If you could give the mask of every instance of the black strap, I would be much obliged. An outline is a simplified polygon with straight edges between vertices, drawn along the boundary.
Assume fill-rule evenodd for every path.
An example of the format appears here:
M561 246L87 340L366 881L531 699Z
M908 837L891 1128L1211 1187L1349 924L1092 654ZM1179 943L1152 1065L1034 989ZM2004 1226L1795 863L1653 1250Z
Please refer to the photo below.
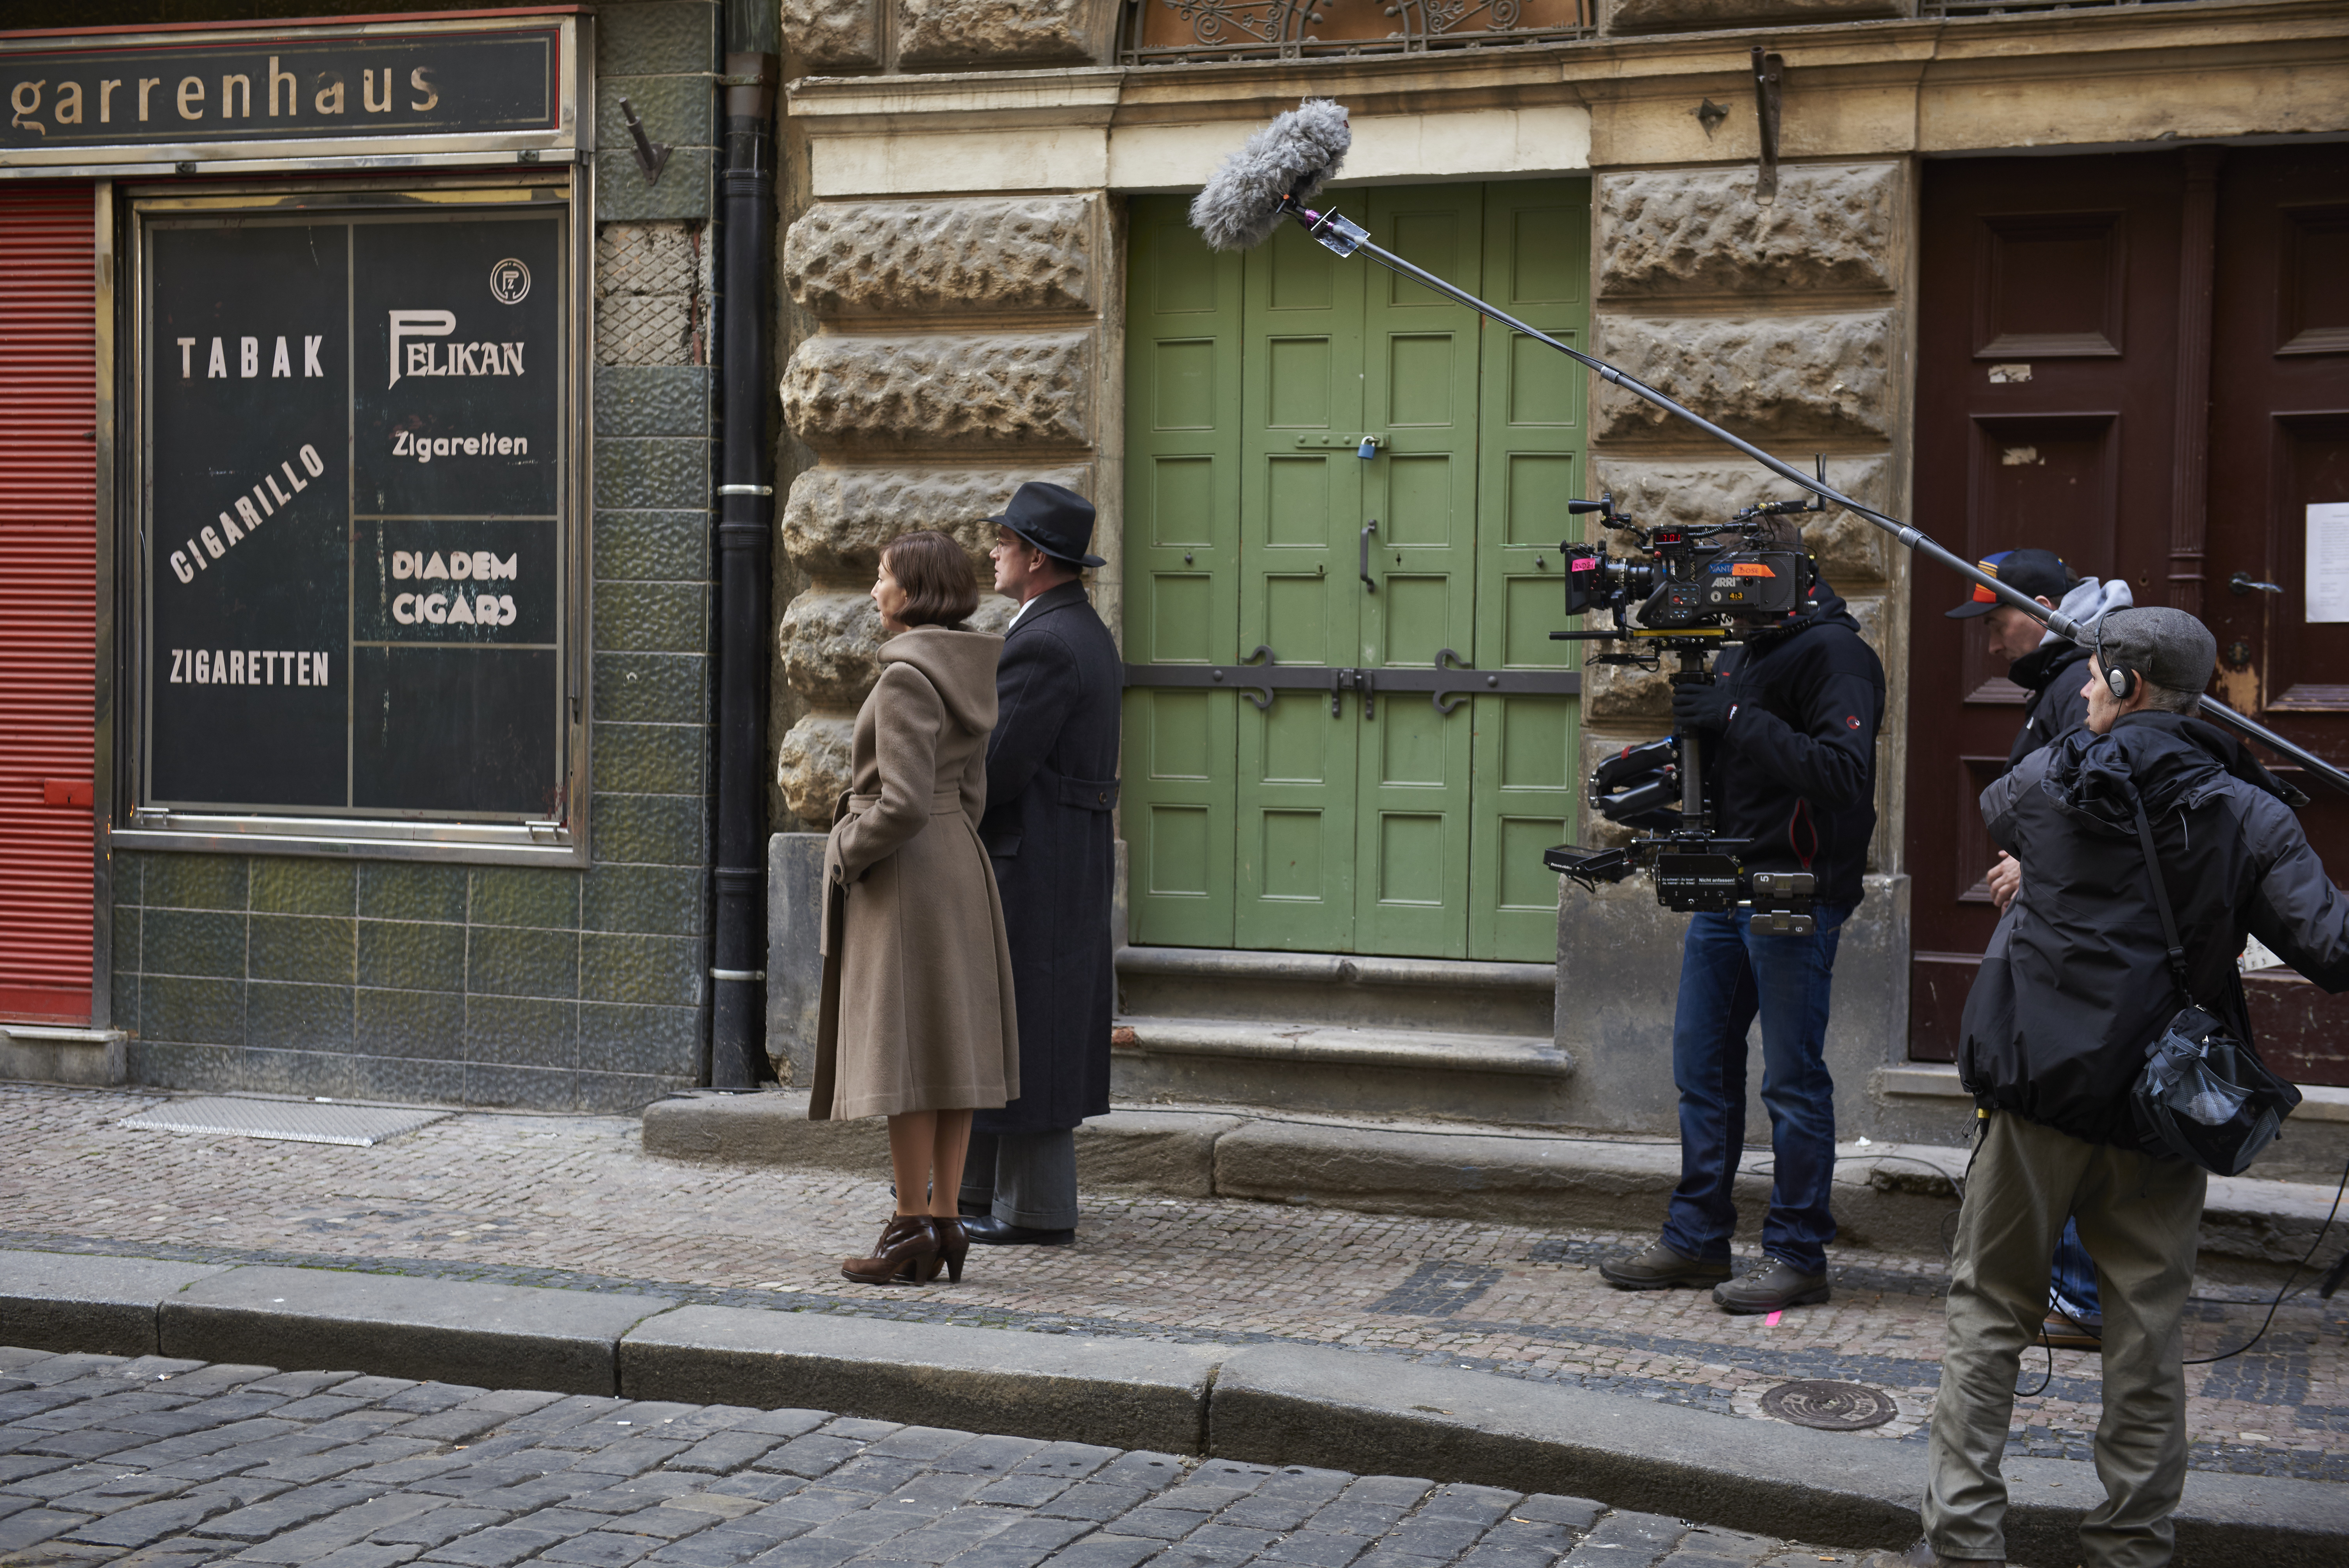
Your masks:
M2167 945L2167 959L2177 985L2188 1003L2193 1003L2186 958L2159 864L2153 835L2140 799L2131 797L2137 832L2145 857L2154 893L2154 900Z

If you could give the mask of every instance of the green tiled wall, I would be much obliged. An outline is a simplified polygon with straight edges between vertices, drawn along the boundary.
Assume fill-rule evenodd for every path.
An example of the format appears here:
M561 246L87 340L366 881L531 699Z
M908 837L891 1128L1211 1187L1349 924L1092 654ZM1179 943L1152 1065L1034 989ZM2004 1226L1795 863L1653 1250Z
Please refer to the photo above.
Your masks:
M707 366L599 367L593 390L591 868L585 872L522 867L163 853L120 855L113 875L113 1018L129 1032L133 1079L168 1086L624 1113L704 1078L707 1035L711 391ZM709 217L719 8L711 0L649 0L599 7L599 116L608 153L598 161L598 221ZM624 91L657 138L678 148L657 186L647 188L615 129Z

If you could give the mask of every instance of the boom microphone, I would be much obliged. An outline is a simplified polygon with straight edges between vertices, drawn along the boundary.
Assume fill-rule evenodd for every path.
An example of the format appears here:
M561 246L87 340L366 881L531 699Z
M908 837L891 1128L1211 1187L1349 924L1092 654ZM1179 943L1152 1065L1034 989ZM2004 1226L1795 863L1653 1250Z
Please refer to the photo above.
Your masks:
M1333 100L1309 98L1257 132L1212 176L1190 207L1191 221L1211 248L1220 251L1247 250L1268 239L1285 219L1294 219L1320 244L1343 259L1361 253L1500 325L1555 349L1614 385L1710 435L1830 506L1840 507L1894 537L1903 546L1940 564L2082 646L2092 646L2095 630L2038 603L1940 545L1916 528L1866 505L1813 478L1692 410L1619 368L1532 326L1371 241L1369 231L1334 211L1316 211L1308 205L1336 173L1351 142L1347 109ZM2349 774L2207 696L2202 711L2297 763L2334 789L2349 794Z
M1350 146L1350 129L1346 108L1330 99L1309 99L1252 135L1240 150L1228 158L1191 204L1190 220L1214 251L1245 250L1259 244L1275 232L1294 203L1311 201L1336 173Z

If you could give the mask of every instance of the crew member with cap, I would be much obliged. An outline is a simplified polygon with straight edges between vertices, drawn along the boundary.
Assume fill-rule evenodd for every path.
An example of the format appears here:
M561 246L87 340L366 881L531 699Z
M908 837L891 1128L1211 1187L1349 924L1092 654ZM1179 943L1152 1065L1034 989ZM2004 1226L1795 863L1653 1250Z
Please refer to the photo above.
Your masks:
M2129 1091L2170 1019L2189 1004L2210 1013L2239 1039L2251 1038L2235 959L2253 934L2326 991L2349 990L2349 910L2271 778L2232 737L2195 717L2215 664L2216 642L2200 621L2178 609L2119 609L2105 620L2086 678L2087 719L1987 787L1979 806L1992 841L2015 852L2030 873L2002 917L1965 1005L1958 1067L1982 1120L1964 1189L1950 1272L1945 1344L1930 1436L1921 1540L1899 1561L1917 1568L1982 1568L2005 1562L2009 1488L2002 1477L2022 1354L2043 1311L2050 1248L2068 1215L2096 1255L2106 1313L2095 1470L2106 1492L2079 1523L2080 1560L2089 1568L2150 1568L2170 1561L2188 1458L2181 1321L2195 1268L2207 1174L2201 1165L2145 1150ZM2171 917L2158 907L2147 856L2159 865Z
M1079 1215L1073 1130L1084 1119L1108 1113L1112 975L1113 810L1116 803L1123 665L1113 640L1090 602L1080 573L1106 563L1088 552L1096 515L1089 500L1060 484L1022 483L995 521L994 587L1020 604L1007 630L997 674L999 717L988 747L987 809L979 830L991 859L1009 930L1019 1029L1019 1096L999 1109L978 1113L962 1178L961 1204L968 1237L978 1243L1058 1245L1072 1242Z
M2085 666L2092 650L2050 631L2028 613L1998 601L1987 587L1976 585L1967 602L1944 613L1949 619L1982 619L1991 655L2009 662L2008 679L2026 692L2023 721L2011 745L2007 769L2085 721ZM2082 625L2094 624L2108 611L2132 605L2132 593L2125 578L2075 578L2067 564L2050 551L2024 548L1993 553L1977 562L1982 570L2050 609L2057 609ZM2093 1261L2080 1241L2075 1224L2067 1220L2054 1252L2043 1341L2059 1348L2093 1349L2099 1345L2103 1320ZM2002 913L2020 884L2021 863L2002 851L1984 876L1995 907Z

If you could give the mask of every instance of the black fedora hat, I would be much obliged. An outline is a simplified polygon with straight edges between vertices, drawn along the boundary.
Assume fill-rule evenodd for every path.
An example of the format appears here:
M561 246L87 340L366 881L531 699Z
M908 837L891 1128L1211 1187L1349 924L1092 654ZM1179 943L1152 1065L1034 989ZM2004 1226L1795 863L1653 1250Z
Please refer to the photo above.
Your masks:
M1086 552L1096 520L1093 504L1066 487L1048 482L1031 481L1020 484L1001 513L987 519L1009 531L1056 561L1090 569L1106 565L1105 559Z

